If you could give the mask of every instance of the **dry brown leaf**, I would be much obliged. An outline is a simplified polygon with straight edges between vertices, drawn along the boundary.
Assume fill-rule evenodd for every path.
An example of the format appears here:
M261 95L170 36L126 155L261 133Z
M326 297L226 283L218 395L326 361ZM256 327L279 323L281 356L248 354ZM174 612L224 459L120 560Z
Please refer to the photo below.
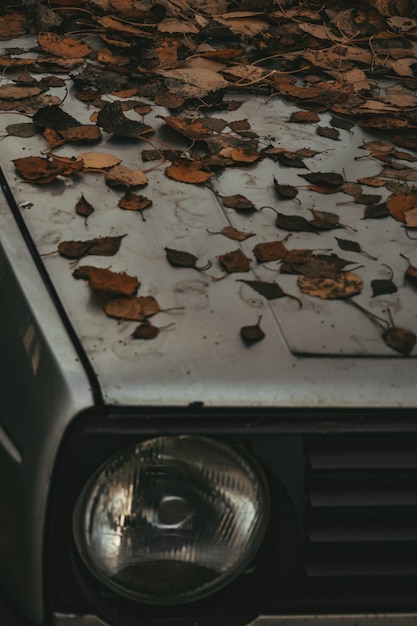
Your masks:
M191 161L183 158L175 162L165 170L166 174L168 177L177 181L192 184L201 184L207 182L213 176L213 172L208 172L205 168L204 164L199 161Z
M332 277L328 277L324 278L320 277L311 277L303 275L299 276L297 283L301 291L305 294L323 299L342 299L350 297L361 292L363 288L363 281L359 276L351 272L342 272Z
M272 242L265 242L257 244L253 249L253 253L258 263L263 263L271 261L283 260L287 256L288 250L282 241L274 241Z
M92 266L82 266L74 269L73 276L78 279L88 280L90 286L93 290L100 291L116 295L132 296L136 292L140 285L138 279L123 272L118 273L106 268L100 268Z
M45 157L24 157L13 160L13 162L17 170L24 180L33 184L47 184L53 181L59 176L69 176L81 170L83 166L82 161L63 157L55 157L51 158Z
M129 321L143 321L161 311L161 310L157 301L153 296L144 296L140 297L118 298L109 300L104 307L105 312L108 316Z
M25 17L22 13L12 12L2 16L0 16L0 40L9 40L22 35L26 33L26 21Z
M250 269L250 260L246 256L240 249L237 249L219 256L218 258L221 265L228 273L235 273L248 272Z
M92 239L81 241L62 241L58 246L58 251L61 256L72 259L79 259L87 255L112 256L118 252L122 239L127 235L117 236L97 237Z
M43 92L39 87L21 86L16 85L12 84L0 85L0 98L4 100L11 100L13 101L19 99L31 98L35 96L39 95Z
M220 75L216 72L208 70L204 71L195 69L173 69L160 71L159 74L163 76L166 88L170 93L186 99L195 98L203 98L212 92L224 89L228 86L228 82Z
M406 213L412 209L417 209L417 192L411 192L409 193L399 193L391 195L387 200L386 205L392 217L396 220L401 222L406 223Z
M138 187L142 187L148 184L148 179L144 172L140 170L136 170L122 165L116 165L108 169L105 175L106 184L112 187L121 187L126 189Z
M91 152L86 152L79 155L79 157L83 162L83 168L85 171L92 170L107 170L116 166L120 164L121 159L109 153Z
M119 200L118 205L121 209L133 211L137 211L141 212L151 207L152 205L152 201L144 196L138 195L129 191Z
M88 45L81 41L68 37L64 37L51 32L42 32L38 34L38 43L45 51L62 58L67 59L79 59L87 56L93 51Z

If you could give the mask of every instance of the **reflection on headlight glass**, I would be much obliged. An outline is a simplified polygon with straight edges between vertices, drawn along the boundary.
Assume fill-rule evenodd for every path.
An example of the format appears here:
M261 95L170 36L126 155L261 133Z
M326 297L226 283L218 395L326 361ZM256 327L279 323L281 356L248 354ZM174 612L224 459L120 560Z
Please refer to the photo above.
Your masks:
M102 582L129 597L151 603L177 603L200 597L224 585L244 568L258 547L265 525L267 505L264 483L258 472L244 458L228 447L208 439L193 437L164 437L149 441L121 452L111 459L86 487L78 504L75 519L75 535L80 552L88 566Z

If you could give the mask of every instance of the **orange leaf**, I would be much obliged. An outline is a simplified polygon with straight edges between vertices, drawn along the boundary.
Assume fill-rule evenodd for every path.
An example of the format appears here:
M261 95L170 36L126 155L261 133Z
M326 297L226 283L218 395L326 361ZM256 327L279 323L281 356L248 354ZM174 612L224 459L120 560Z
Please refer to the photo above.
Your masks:
M87 44L69 37L63 37L51 32L42 32L38 34L38 43L45 51L65 59L83 58L89 55L92 50Z
M180 182L199 184L207 182L213 175L213 173L204 170L202 164L198 161L189 161L186 159L180 159L165 170L168 177Z

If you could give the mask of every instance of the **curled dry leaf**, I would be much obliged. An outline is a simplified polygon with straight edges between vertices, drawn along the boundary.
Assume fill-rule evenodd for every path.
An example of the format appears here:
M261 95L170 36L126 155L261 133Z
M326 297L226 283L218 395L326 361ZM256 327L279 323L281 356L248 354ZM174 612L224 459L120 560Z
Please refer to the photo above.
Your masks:
M56 157L52 158L31 156L33 157L22 157L14 160L13 162L18 172L24 180L33 184L47 184L53 181L59 176L69 176L81 170L83 166L83 162L79 159L75 160L61 157Z
M216 232L208 230L207 232L210 234L220 234L230 239L237 241L243 241L255 235L255 233L248 233L244 231L240 231L235 228L231 226L226 226L220 231L216 231Z
M296 197L299 193L297 188L291 185L287 184L279 184L276 178L274 176L273 180L275 189L278 195L282 199L292 199Z
M83 241L63 241L58 246L58 251L61 256L72 259L79 259L87 255L112 256L118 252L122 239L127 235L122 235L120 236L115 236L99 237Z
M165 250L167 259L170 264L175 267L188 268L193 268L199 271L203 271L209 269L212 265L211 261L208 261L205 266L199 267L195 266L199 258L194 255L185 251L176 250L171 248L166 247Z
M219 256L218 258L221 265L228 273L233 273L248 272L250 269L250 261L240 249L235 250Z
M300 307L303 305L300 299L290 294L285 293L279 285L275 282L271 282L248 280L239 279L239 282L246 284L256 291L258 293L266 298L266 299L271 300L278 299L284 297L288 297L297 301Z
M253 325L248 325L241 327L240 331L240 335L244 342L248 345L250 345L264 339L265 334L260 325L261 320L263 316L259 316L257 323Z
M100 268L92 266L82 266L74 270L73 276L78 279L83 279L88 281L91 288L95 290L122 296L131 296L136 292L140 285L139 280L135 277L122 272L117 273L106 268Z
M252 201L240 194L235 194L227 196L221 196L221 201L224 207L233 209L239 212L244 213L250 213L256 211L256 208Z
M323 299L342 299L349 298L361 292L363 288L363 281L359 276L351 272L341 272L332 277L313 277L302 275L298 278L298 285L301 291L305 294Z
M133 211L137 211L141 212L151 207L152 205L152 201L144 196L135 194L135 193L129 191L119 200L118 205L121 209Z

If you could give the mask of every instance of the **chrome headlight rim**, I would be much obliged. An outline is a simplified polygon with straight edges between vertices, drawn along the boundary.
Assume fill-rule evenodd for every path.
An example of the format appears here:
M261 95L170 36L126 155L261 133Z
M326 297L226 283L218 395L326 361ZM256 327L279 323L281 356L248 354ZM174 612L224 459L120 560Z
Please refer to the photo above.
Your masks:
M82 562L94 579L111 593L119 596L121 602L126 601L136 606L140 604L155 608L167 606L180 607L186 604L197 604L203 602L214 594L220 594L228 589L242 574L248 566L255 558L264 540L269 522L270 512L270 498L268 482L258 461L245 449L241 445L237 445L225 438L196 435L174 435L171 434L148 438L141 438L134 443L117 450L98 467L87 481L77 500L73 516L73 525L76 548ZM127 592L117 584L109 584L107 576L102 576L85 556L85 542L83 538L80 542L80 521L87 507L86 502L90 494L89 489L105 470L117 459L124 454L128 455L136 446L150 445L154 442L164 439L196 441L208 442L209 446L214 446L234 456L256 476L259 492L262 496L262 500L264 509L257 522L255 537L245 557L241 562L239 567L232 571L230 575L223 576L221 585L208 585L207 589L197 594L193 591L189 594L185 593L181 600L170 597L165 601L148 600L145 595Z

